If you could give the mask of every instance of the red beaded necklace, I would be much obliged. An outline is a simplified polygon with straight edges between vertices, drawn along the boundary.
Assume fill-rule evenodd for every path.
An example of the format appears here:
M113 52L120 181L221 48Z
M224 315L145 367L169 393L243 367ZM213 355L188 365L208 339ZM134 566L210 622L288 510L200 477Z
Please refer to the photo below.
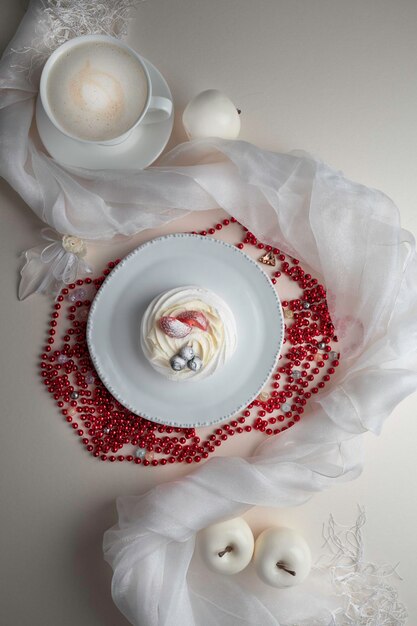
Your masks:
M272 284L276 284L283 274L297 284L300 291L299 298L282 301L286 325L283 350L277 367L268 384L269 391L264 390L242 413L227 423L221 424L202 441L194 428L177 428L156 424L129 412L106 389L98 377L89 356L86 338L86 323L92 299L106 277L120 260L111 261L100 278L79 280L63 289L53 306L47 343L41 356L40 373L44 384L53 397L63 416L91 455L104 461L126 461L131 463L154 466L177 462L197 463L206 458L231 436L254 430L270 436L279 434L299 421L311 396L324 388L339 364L339 355L330 344L337 341L327 305L325 289L317 280L303 270L297 259L288 257L280 250L259 242L247 228L240 225L244 234L236 247L254 246L262 251L260 260L270 272ZM236 219L231 217L198 234L205 236L214 234L231 224L238 224ZM56 347L58 325L67 326L61 337L62 342ZM129 453L121 453L126 446Z

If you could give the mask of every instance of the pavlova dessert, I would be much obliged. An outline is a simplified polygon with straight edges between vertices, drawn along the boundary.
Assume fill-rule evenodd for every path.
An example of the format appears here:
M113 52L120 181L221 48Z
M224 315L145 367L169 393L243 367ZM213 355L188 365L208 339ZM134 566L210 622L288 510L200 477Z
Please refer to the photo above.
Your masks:
M224 300L210 290L194 286L174 288L159 295L149 304L142 319L140 330L140 343L143 351L150 363L158 372L172 380L178 381L193 380L201 380L211 375L225 364L235 351L237 342L236 323L232 312Z

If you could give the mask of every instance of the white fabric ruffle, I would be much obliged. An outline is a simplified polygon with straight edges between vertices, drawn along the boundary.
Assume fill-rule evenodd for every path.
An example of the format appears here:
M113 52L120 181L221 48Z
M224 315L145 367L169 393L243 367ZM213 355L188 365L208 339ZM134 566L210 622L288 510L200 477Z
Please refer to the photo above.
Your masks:
M180 146L164 159L169 167L182 162L182 175L192 178L220 205L232 213L262 240L292 252L322 277L329 293L329 303L340 337L341 364L333 386L310 403L301 424L261 444L253 458L214 458L181 481L161 485L143 496L118 499L118 525L106 533L104 542L105 556L114 569L112 591L115 602L133 624L152 626L184 624L188 626L287 625L301 623L328 625L331 611L325 607L331 598L310 589L314 581L291 592L281 592L271 606L266 589L242 585L240 580L213 575L203 569L189 570L196 532L207 525L237 515L254 505L286 507L302 503L314 493L358 476L362 467L361 434L369 430L379 433L385 419L401 400L416 389L417 305L417 264L413 236L401 228L397 209L385 195L352 182L324 164L304 157L267 153L245 143L214 140ZM195 166L186 164L204 161L217 159L220 164ZM392 626L405 622L392 619Z
M77 278L92 273L92 269L84 259L86 252L86 246L82 239L72 236L61 236L48 227L41 231L42 238L49 243L44 247L38 246L23 253L25 262L21 270L21 280L19 286L19 299L23 300L34 292L57 295L64 286L75 282Z

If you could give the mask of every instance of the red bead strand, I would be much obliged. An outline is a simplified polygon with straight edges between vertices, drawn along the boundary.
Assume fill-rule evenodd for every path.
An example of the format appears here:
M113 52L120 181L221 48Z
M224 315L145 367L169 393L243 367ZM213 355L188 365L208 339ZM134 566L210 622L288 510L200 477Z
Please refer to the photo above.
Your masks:
M258 255L272 252L276 260L275 267L263 266L279 292L280 279L285 276L298 285L298 298L281 301L285 319L285 335L283 347L277 367L266 387L246 409L227 423L219 425L202 441L194 428L176 428L153 423L128 411L106 389L96 374L89 355L86 339L86 328L88 312L95 295L106 277L121 259L112 260L99 278L80 279L62 290L53 306L46 344L40 358L39 370L42 381L52 396L64 419L78 437L82 445L94 457L107 462L126 462L147 467L176 463L198 463L205 459L232 436L256 431L269 436L278 434L299 422L312 395L316 395L327 385L339 364L340 355L333 346L337 341L327 304L325 288L301 267L299 260L287 256L279 249L258 241L256 237L233 217L229 217L200 232L202 236L211 236L231 225L242 231L241 240L235 245L242 250L247 246L256 248ZM252 417L251 425L246 423Z

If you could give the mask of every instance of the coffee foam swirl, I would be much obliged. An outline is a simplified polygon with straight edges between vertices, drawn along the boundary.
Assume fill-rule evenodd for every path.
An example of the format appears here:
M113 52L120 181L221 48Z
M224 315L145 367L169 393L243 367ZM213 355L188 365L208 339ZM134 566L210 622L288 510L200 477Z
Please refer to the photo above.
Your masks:
M124 106L124 95L122 86L117 78L106 72L95 69L88 60L78 73L75 74L68 87L70 97L74 105L88 111L94 111L97 116L103 116L109 120L117 120L123 112Z
M131 128L140 116L146 104L148 93L147 77L139 61L126 50L108 42L86 42L74 47L57 59L48 78L47 94L49 103L57 122L69 133L79 138L96 141L112 139L121 135Z

